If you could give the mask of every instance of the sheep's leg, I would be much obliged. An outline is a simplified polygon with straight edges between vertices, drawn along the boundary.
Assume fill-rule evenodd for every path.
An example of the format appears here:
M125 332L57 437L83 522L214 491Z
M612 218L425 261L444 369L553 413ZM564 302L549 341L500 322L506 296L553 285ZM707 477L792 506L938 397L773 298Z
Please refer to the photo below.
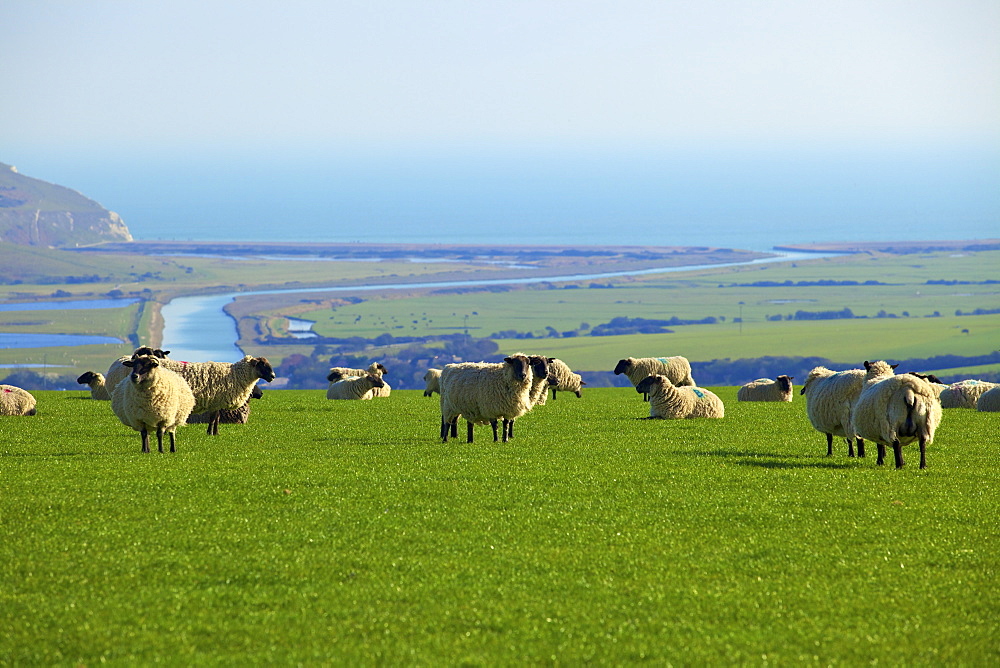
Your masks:
M866 456L865 444L863 439L857 436L856 440L858 457L865 458Z
M495 419L490 421L491 426L493 435L493 441L497 443L499 439L498 436L498 423Z
M552 399L555 400L557 395L557 390L554 388L552 388Z
M149 439L149 435L147 430L144 427L140 432L141 436L142 446L142 453L150 453Z
M896 469L903 468L904 464L902 453L902 446L898 439L894 440L892 445L894 453L895 465Z
M176 452L175 445L175 435L174 431L170 431L169 433L170 447L170 452L172 453Z
M886 452L885 445L881 443L877 443L877 452L878 454L876 464L880 466L884 464L884 461Z
M506 442L513 439L513 433L514 419L506 420L505 418L504 423L504 434L503 441Z
M473 436L474 426L473 421L467 420L467 443L473 443Z
M207 435L219 435L219 426L221 419L221 411L214 411L210 416L208 424Z
M919 442L920 450L920 469L926 469L926 442L925 438L921 437Z
M833 456L833 435L830 433L826 433L827 447L828 445L827 452L827 456Z
M844 438L848 446L848 457L852 458L856 456L855 455L853 440L850 438Z
M457 438L458 429L457 426L457 422L458 418L456 418L451 424L450 429L452 438Z
M162 426L157 426L156 432L158 444L158 449L159 453L163 453L163 432L164 430Z
M440 428L440 437L443 443L447 443L450 425L444 418L442 418Z

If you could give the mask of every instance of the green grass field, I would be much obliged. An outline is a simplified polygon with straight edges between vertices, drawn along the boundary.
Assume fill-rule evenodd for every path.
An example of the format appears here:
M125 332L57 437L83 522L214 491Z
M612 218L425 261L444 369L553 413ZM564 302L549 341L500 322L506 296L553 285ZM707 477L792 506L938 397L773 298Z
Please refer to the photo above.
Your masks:
M422 665L624 664L645 660L657 665L790 664L995 665L1000 661L1000 523L1000 451L996 448L997 415L948 409L922 472L913 446L905 449L906 468L876 467L873 459L848 459L845 445L827 458L824 437L809 427L800 395L790 404L737 403L734 388L715 388L728 406L724 420L642 421L648 410L634 390L587 389L582 399L564 395L517 421L515 442L495 445L482 426L474 444L438 442L438 402L411 390L372 402L329 402L321 391L271 391L254 404L249 426L223 425L220 437L207 437L199 424L180 429L177 454L140 454L139 436L116 422L107 403L91 401L83 392L38 392L38 416L0 419L0 665L92 665L100 663Z

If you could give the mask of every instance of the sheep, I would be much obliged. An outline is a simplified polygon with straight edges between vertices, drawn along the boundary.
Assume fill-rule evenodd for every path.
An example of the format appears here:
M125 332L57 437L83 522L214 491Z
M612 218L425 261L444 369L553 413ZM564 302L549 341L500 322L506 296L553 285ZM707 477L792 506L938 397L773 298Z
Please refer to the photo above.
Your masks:
M565 391L574 392L578 398L582 398L582 386L587 384L582 379L581 375L573 372L567 364L558 358L548 358L549 369L556 377L556 382L550 385L552 392L552 399L555 400L557 395L557 391Z
M864 386L866 372L862 369L852 369L836 372L820 365L810 371L799 393L806 396L808 418L813 427L826 436L827 446L827 456L833 456L833 436L843 437L847 441L849 458L855 456L854 445L857 444L857 457L866 457L864 441L851 431L851 410Z
M966 408L975 409L978 400L984 393L997 386L997 384L978 380L964 380L945 387L940 393L940 400L942 408Z
M133 360L124 360L123 365L131 370L130 376L113 388L111 402L112 410L122 423L141 433L142 453L149 453L149 430L156 430L159 452L163 453L163 434L168 432L170 441L170 452L176 452L175 433L176 427L184 425L196 403L195 397L188 383L178 374L165 367L165 361L151 355L142 355Z
M343 367L330 367L327 379L333 381L329 377L330 375L339 374L338 380L342 378L355 377L361 377L368 373L372 373L380 377L389 373L385 366L378 362L372 362L367 369L362 369Z
M724 418L724 405L720 398L709 390L692 386L675 387L666 375L653 374L642 380L635 388L637 392L648 394L650 407L649 419Z
M244 405L236 409L228 409L219 411L219 424L247 424L250 411L250 401L248 400ZM187 424L206 424L211 421L212 413L192 413L187 420ZM250 399L258 399L263 396L263 392L259 385L254 385L251 392Z
M384 382L380 376L374 373L367 372L361 376L350 376L338 378L334 372L327 377L332 379L327 391L326 397L330 400L371 400L374 396L374 390L383 386Z
M147 355L151 355L161 359L166 359L171 351L164 351L164 350L147 346L142 346L135 349L131 355L120 357L111 364L105 376L105 385L108 389L109 396L118 383L130 374L130 369L122 364L125 360L134 359L140 356Z
M237 409L246 404L259 378L270 383L275 377L272 366L266 358L247 355L235 363L207 362L191 363L166 359L162 360L162 365L180 374L190 385L196 399L196 404L192 412L199 413L209 412L213 417L209 420L206 433L210 435L219 435L220 410Z
M980 396L976 403L976 409L981 412L1000 412L1000 384L987 391Z
M948 384L943 383L938 377L933 374L923 374L915 372L910 372L911 374L928 382L935 395L939 400L942 393L948 386Z
M531 385L529 391L529 398L533 407L546 404L549 387L559 381L549 367L549 358L535 355L523 355L528 358L532 374ZM513 431L515 419L509 419L507 427L507 435L509 439L513 437ZM494 440L496 440L496 432L494 427ZM515 356L524 354L516 353Z
M0 384L0 416L32 416L36 415L36 399L32 394L25 390L15 386L4 384Z
M512 356L504 357L503 363L477 363L467 362L446 365L442 371L440 382L442 420L440 434L443 442L447 444L449 428L453 437L457 432L457 420L461 416L467 420L467 443L473 443L473 425L490 423L493 428L494 441L497 441L497 421L503 419L503 443L510 440L510 422L528 412L532 407L530 394L532 379L531 365L525 356Z
M793 376L781 375L774 380L767 378L760 378L745 384L740 387L737 393L737 401L760 402L791 402L793 397Z
M441 369L433 368L428 369L423 378L425 385L423 396L431 397L435 391L440 395L440 383Z
M619 360L614 370L615 375L625 374L635 387L649 375L664 375L676 386L695 386L689 361L685 358L680 356L672 357L648 358L634 358L630 357ZM642 399L647 400L649 395L644 394Z
M903 468L902 446L917 440L920 448L920 469L926 468L926 446L932 443L936 429L940 423L942 414L941 406L928 382L912 374L893 375L891 369L885 370L889 365L883 362L877 362L870 365L866 362L870 376L852 409L852 431L860 437L876 442L878 450L877 465L884 465L886 446L891 446L894 452L895 468ZM878 365L883 365L878 375L871 375Z
M110 400L110 394L106 383L105 376L98 372L88 371L77 378L77 384L87 384L90 388L91 398L95 400Z

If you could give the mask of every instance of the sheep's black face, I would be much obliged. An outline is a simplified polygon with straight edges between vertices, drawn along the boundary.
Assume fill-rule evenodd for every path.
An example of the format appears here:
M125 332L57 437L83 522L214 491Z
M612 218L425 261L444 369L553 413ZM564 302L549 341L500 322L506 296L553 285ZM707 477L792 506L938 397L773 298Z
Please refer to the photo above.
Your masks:
M155 357L149 356L142 356L134 360L123 361L123 365L132 368L129 378L132 383L136 384L140 384L148 378L150 372L160 365Z
M649 394L654 386L659 380L660 376L650 375L638 383L635 388L638 393L645 394Z
M275 374L271 365L267 359L262 357L254 359L254 364L259 378L266 382L270 382L276 378Z
M504 362L512 367L514 378L518 381L523 381L527 378L530 371L529 361L526 357L518 356L513 357L508 357L504 358Z
M614 375L619 375L627 371L631 364L628 359L621 359L617 364L614 370Z
M377 388L381 388L385 387L385 382L378 376L374 374L368 374L371 379L373 387Z
M92 382L97 378L94 372L89 371L79 376L76 382L79 384L88 384Z
M546 358L538 356L533 356L529 358L531 366L532 372L536 377L544 377L548 376L548 364Z

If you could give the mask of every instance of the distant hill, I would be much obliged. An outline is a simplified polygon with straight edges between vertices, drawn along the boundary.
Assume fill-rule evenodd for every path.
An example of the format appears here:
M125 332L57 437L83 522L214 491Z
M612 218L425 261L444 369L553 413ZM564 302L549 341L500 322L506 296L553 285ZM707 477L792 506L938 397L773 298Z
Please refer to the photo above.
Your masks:
M15 244L49 247L68 247L83 246L108 241L132 241L132 235L118 214L108 210L74 190L22 175L12 166L0 162L0 241Z

